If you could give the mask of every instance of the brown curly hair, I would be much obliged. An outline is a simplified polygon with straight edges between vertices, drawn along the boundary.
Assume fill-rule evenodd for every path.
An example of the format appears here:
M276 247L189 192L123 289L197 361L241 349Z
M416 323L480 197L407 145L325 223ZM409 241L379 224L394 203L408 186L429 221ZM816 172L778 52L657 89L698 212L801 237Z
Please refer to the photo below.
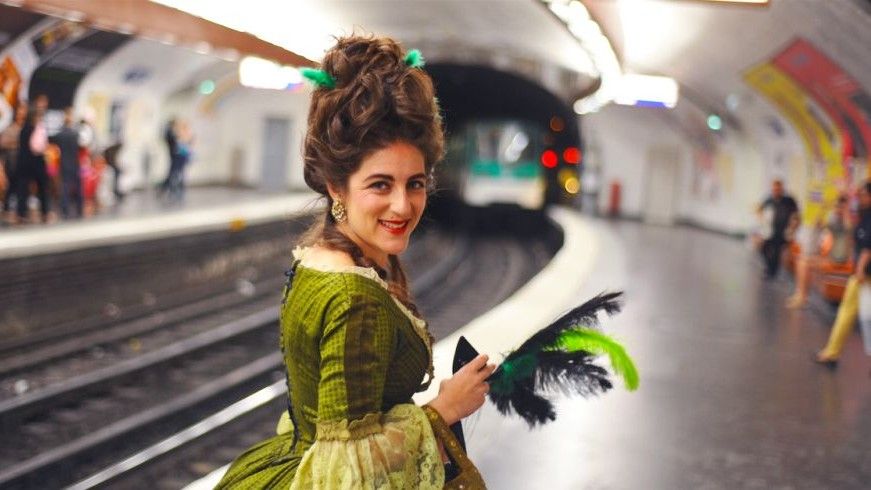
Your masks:
M320 67L335 80L335 88L318 87L314 90L308 117L308 126L304 144L304 179L308 186L327 199L326 212L302 238L303 245L318 244L348 253L357 265L376 268L400 300L413 307L408 291L406 275L397 256L390 256L390 271L384 271L366 257L356 244L338 230L329 210L332 203L327 184L335 189L346 190L349 176L356 172L367 156L397 141L403 141L416 147L424 155L425 169L431 184L434 166L443 156L444 138L441 118L431 79L423 70L406 66L405 54L400 44L391 38L353 35L339 39L326 54Z

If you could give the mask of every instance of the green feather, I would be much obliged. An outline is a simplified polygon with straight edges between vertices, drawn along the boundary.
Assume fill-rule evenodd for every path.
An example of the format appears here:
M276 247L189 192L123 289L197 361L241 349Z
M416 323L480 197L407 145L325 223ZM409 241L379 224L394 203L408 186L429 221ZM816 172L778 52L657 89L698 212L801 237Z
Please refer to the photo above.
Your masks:
M311 68L302 68L300 71L301 75L314 83L318 86L330 89L335 88L335 81L331 75L324 70Z
M494 378L489 389L497 393L509 393L513 391L515 383L528 377L534 374L537 363L537 359L535 354L529 353L530 354L521 355L513 359L507 360L500 365L499 369L503 372L502 375Z
M556 342L556 348L571 352L583 350L595 354L607 354L615 372L623 377L627 390L634 391L639 386L639 376L636 366L623 347L613 339L597 331L583 328L572 328L561 333Z
M416 49L411 49L406 55L404 60L406 65L415 68L419 68L424 66L425 61L420 51Z

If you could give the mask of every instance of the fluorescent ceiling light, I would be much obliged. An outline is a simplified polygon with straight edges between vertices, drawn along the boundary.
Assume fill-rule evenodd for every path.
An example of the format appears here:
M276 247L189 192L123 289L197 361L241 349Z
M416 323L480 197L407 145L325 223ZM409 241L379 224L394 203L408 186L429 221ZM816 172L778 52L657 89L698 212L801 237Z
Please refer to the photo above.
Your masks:
M245 5L248 12L269 12L262 15L240 15L239 2L190 0L150 0L177 9L238 31L250 33L265 41L282 47L312 60L319 60L323 54L335 41L330 35L330 26L323 14L323 7L312 1L277 2L273 0L246 0Z
M542 0L553 13L557 17L566 25L568 29L581 43L582 47L586 50L593 62L601 80L601 84L596 92L576 101L573 106L576 113L581 114L586 114L595 112L612 101L612 95L615 91L614 85L615 81L619 80L622 73L620 65L609 39L603 34L598 23L591 18L585 6L578 0Z
M764 5L768 4L771 0L695 0L700 1L704 2L704 1L716 3L726 3L747 4Z
M615 85L614 102L622 105L645 106L652 106L672 108L676 105L679 94L678 83L673 79L666 77L631 74L624 74Z
M239 65L239 75L240 83L244 86L254 88L285 90L298 88L302 83L302 79L301 75L297 69L292 67L280 65L268 60L250 56L242 59Z

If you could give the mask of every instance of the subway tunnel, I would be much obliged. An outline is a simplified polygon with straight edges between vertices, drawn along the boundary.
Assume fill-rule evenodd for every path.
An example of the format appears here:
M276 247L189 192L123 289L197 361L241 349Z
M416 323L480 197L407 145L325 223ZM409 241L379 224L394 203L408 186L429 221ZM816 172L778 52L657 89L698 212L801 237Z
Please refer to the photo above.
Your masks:
M320 452L331 443L351 455L366 443L391 452L390 464L419 465L384 488L442 487L460 472L476 488L640 489L871 488L871 303L865 268L871 271L871 57L871 1L861 0L482 0L239 2L0 0L0 194L4 195L0 255L0 488L208 488L250 470L253 478L229 488L310 485L307 464L335 464L327 474L350 472L350 488L369 488L357 462L334 463ZM326 197L307 184L304 156L313 97L355 83L322 70L319 82L306 77L339 38L353 34L390 37L401 45L402 70L421 70L432 82L444 139L439 164L394 187L419 160L406 154L383 168L389 179L356 195L348 186L375 155L399 155L395 141L359 156L337 196ZM366 371L386 353L344 361L340 403L329 398L327 330L294 330L295 320L313 326L331 288L294 295L314 272L346 285L361 280L371 296L388 298L360 319L367 328L388 317L391 368ZM497 366L485 402L446 433L440 381L458 378L462 338ZM597 295L621 292L619 304L575 319L546 345L530 339L555 319ZM333 223L352 248L340 266L310 258L326 246L319 223ZM499 394L523 385L548 407L534 424ZM420 449L378 439L397 424L395 407L421 417L422 424L401 432L406 439L422 438ZM407 392L389 396L418 361L392 369L411 352L432 369ZM363 328L359 342L343 340L343 356L365 353L381 338ZM351 412L357 396L377 404L334 420L321 413L335 403ZM268 449L268 458L252 464L255 444ZM403 89L383 78L386 94ZM338 422L348 434L328 438Z

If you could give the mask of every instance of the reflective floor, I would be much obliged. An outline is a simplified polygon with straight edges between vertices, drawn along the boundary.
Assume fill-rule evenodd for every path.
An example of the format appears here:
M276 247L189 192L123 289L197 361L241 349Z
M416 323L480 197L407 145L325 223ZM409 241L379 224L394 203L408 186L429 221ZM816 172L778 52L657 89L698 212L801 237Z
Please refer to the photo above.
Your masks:
M626 290L625 312L605 322L605 330L621 339L637 361L641 375L641 389L633 394L619 389L600 398L561 403L558 422L532 433L517 419L503 419L489 406L466 425L471 453L492 489L538 488L542 482L549 482L548 488L631 489L723 489L748 488L809 489L871 489L871 360L864 355L857 332L847 345L839 368L832 372L811 362L810 357L826 340L832 311L814 309L791 311L782 307L793 285L786 277L772 282L763 282L760 260L741 241L694 229L657 227L632 222L598 223L602 254L587 285L586 297L606 288Z

